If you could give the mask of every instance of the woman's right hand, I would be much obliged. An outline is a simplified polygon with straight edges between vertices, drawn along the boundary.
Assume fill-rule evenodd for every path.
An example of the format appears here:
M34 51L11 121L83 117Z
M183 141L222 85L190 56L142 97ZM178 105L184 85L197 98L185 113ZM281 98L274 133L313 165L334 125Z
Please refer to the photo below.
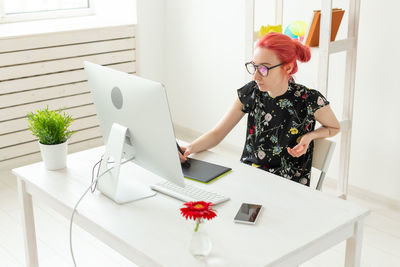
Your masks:
M180 160L181 163L185 162L187 159L179 150L178 153ZM180 146L181 150L185 153L186 149L186 147Z
M187 155L188 157L191 153L190 154L190 149L184 146L180 146L181 150L185 153L183 154L179 152L179 154L178 152L181 163L186 162L187 160Z
M192 149L190 145L188 147L182 146L181 147L181 148L184 153L183 156L180 152L179 154L180 160L181 162L185 162L188 158L188 156L192 154Z

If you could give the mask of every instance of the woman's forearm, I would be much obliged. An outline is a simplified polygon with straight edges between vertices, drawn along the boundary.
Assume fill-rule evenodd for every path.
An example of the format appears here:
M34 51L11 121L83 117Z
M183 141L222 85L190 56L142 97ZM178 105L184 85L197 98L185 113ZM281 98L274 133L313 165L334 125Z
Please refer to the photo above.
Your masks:
M223 137L221 138L215 131L211 130L198 138L186 147L190 150L191 153L197 153L214 147L220 143L222 141Z
M340 124L335 115L331 109L329 105L326 106L320 109L315 112L315 118L322 126L306 135L310 135L311 139L312 140L316 139L320 139L334 136L335 135L340 131Z
M340 130L340 126L338 127L322 126L317 129L313 131L306 134L307 135L313 140L316 139L321 139L331 137L336 135Z
M200 152L214 147L219 144L241 119L245 115L242 111L243 105L237 97L233 104L228 112L224 116L216 126L215 128L199 137L186 148L190 151L184 154L187 154Z

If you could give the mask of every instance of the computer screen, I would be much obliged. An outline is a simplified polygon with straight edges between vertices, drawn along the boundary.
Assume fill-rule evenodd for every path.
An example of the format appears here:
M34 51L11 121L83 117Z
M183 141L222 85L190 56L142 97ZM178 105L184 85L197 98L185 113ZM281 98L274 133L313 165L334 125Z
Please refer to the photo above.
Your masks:
M178 153L165 89L162 84L129 74L88 62L84 62L84 67L87 74L89 86L92 95L105 145L105 153L112 156L114 160L120 160L118 151L122 150L122 158L129 160L151 172L180 186L185 185ZM120 177L119 171L110 171L98 180L98 189L104 194L119 203L123 203L155 194L149 187L143 188L146 192L142 195L135 196L140 185L134 184L135 176L127 177ZM106 165L103 158L102 166Z

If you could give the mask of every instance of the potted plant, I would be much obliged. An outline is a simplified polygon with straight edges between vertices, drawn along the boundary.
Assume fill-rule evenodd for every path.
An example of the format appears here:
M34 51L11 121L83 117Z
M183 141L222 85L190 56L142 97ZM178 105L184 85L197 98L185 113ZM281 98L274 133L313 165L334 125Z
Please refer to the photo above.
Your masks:
M31 112L27 114L27 119L29 124L29 128L33 135L38 138L41 154L45 165L48 170L54 170L61 169L66 167L67 146L68 138L75 132L67 130L73 121L72 117L64 112L62 114L61 110L55 111L50 111L47 106L45 109L36 111L35 113Z

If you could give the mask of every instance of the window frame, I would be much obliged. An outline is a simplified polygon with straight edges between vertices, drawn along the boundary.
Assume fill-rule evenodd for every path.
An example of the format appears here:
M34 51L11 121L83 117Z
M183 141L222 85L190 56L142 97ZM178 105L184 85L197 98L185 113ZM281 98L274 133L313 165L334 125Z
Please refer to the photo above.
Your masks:
M87 8L66 9L64 10L42 11L25 13L6 15L4 8L4 0L0 0L0 24L16 22L28 21L39 20L52 19L63 18L95 15L94 0L87 0L89 7Z

